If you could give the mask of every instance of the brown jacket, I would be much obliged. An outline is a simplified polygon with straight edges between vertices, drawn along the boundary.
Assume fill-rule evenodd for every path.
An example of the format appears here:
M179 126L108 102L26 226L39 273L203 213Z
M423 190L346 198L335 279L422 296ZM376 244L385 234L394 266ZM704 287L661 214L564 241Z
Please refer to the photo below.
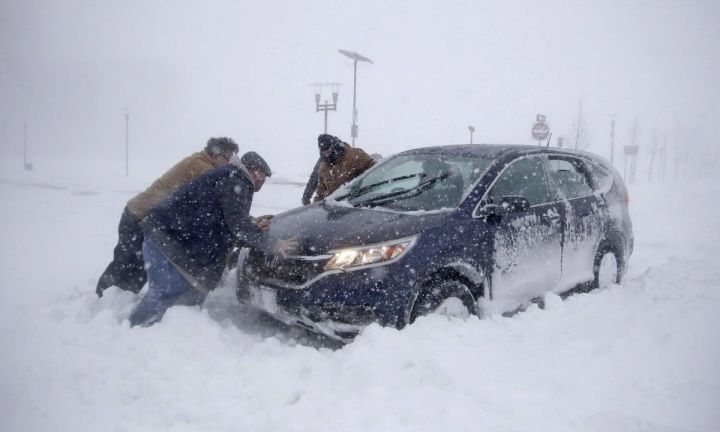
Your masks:
M186 157L171 168L143 192L137 195L127 202L127 206L130 211L140 219L144 218L150 209L154 207L166 197L172 194L181 186L200 176L200 175L209 170L222 165L218 163L204 150Z
M338 162L332 166L323 160L318 169L318 180L316 201L323 199L333 192L345 183L353 179L375 164L375 161L366 153L362 149L349 147Z

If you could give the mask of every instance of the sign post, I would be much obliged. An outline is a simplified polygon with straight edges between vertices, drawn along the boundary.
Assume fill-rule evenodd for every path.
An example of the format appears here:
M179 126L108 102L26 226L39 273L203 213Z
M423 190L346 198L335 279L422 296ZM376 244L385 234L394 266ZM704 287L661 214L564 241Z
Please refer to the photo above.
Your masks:
M27 162L27 131L26 124L27 123L23 122L23 166L26 171L32 171L33 169L33 164Z
M636 161L639 150L639 147L636 145L625 145L624 148L625 159L624 168L624 177L626 182L630 184L634 184L636 167ZM630 163L629 170L628 169L628 162Z
M536 121L533 126L531 132L532 137L538 140L538 145L541 145L541 141L549 137L550 131L549 127L546 122L546 115L538 114L536 118Z

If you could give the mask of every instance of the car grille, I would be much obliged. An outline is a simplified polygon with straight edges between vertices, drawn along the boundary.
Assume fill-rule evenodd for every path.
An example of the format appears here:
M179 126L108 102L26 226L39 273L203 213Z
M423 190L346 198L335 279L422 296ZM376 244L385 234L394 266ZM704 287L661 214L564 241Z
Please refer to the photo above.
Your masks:
M250 250L245 263L245 270L246 274L271 285L290 286L297 286L302 285L316 277L323 272L323 268L329 257L293 257L285 259L279 256L265 253L259 250Z

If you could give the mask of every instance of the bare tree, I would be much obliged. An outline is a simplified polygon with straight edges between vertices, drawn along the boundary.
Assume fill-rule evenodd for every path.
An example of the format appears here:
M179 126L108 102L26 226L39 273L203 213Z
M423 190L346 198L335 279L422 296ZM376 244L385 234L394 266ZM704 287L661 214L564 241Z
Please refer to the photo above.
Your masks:
M663 143L660 152L660 173L662 182L665 182L666 178L666 171L667 149L667 137L664 133L663 138Z
M583 150L590 146L590 127L589 122L583 108L583 102L581 97L579 101L577 114L572 122L569 136L570 146L577 150Z

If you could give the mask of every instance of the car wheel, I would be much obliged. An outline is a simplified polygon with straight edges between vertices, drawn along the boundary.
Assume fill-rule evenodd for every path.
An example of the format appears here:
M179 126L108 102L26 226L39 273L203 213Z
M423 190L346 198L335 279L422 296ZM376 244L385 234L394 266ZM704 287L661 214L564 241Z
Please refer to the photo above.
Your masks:
M413 306L410 323L414 322L418 317L428 315L434 313L438 313L446 316L466 318L472 314L476 314L477 310L474 298L469 288L463 283L457 280L441 280L432 282L422 289Z
M613 248L608 243L603 243L596 254L593 268L594 272L594 278L592 288L607 288L620 282L620 277L619 260L617 255Z

